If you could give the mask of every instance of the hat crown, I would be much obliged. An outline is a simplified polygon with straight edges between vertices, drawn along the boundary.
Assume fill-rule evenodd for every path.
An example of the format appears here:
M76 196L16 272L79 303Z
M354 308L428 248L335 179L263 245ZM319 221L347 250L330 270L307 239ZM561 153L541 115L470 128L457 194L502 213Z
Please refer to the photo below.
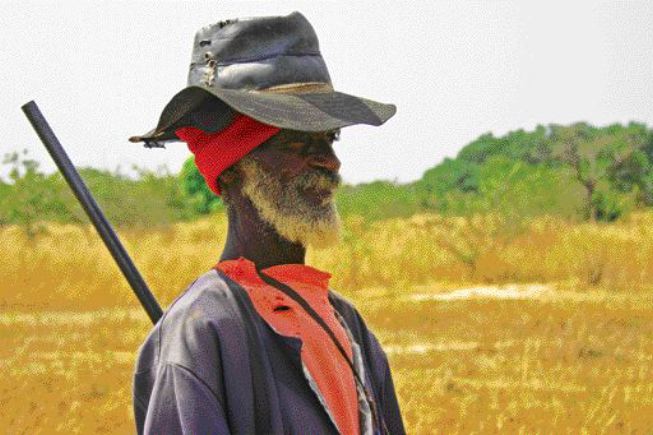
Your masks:
M199 85L229 89L256 90L293 83L322 83L331 84L329 73L319 50L317 35L308 20L298 11L285 16L243 18L223 21L200 28L195 36L188 79L188 86Z
M396 113L396 106L334 91L325 62L320 53L317 35L308 20L298 11L285 16L258 17L227 20L203 27L196 32L188 77L188 86L175 94L162 111L157 126L143 135L129 137L132 142L144 142L148 147L159 146L168 141L179 141L175 131L181 127L193 126L207 132L216 133L231 124L237 112L270 126L301 131L325 131L356 124L380 125Z

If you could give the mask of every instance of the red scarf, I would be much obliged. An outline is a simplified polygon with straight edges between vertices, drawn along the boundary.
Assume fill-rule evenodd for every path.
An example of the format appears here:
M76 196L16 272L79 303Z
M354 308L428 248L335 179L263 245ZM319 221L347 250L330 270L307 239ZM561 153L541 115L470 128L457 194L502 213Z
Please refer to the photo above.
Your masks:
M284 336L298 338L302 342L300 358L317 384L318 389L341 434L346 435L357 435L361 434L357 388L353 373L327 334L299 304L284 293L262 281L256 271L256 264L243 257L238 259L221 261L214 267L238 283L248 294L257 312L276 333ZM265 273L291 287L302 296L332 330L351 361L353 357L352 345L344 328L337 319L334 309L328 299L330 273L325 272L304 264L281 264L262 269Z
M189 149L195 156L195 164L208 186L219 197L221 193L217 180L220 174L238 161L256 147L261 144L280 131L280 128L261 123L247 116L237 113L232 123L224 129L214 133L210 133L194 127L182 127L175 130L175 134L182 140L186 142Z

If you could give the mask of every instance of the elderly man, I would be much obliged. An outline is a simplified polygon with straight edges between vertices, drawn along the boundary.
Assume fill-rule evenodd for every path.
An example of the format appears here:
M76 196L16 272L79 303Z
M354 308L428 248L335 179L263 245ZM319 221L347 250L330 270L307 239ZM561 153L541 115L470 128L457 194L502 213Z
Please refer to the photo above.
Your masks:
M340 163L331 147L344 126L362 123L380 125L394 114L394 107L334 91L311 24L298 12L282 17L264 17L225 21L203 28L196 34L188 86L168 103L156 128L144 136L130 138L153 146L164 141L184 140L195 156L195 163L209 186L226 204L229 224L226 245L218 263L194 282L171 305L140 348L134 379L134 408L138 433L216 433L400 434L405 432L387 358L376 338L353 305L328 286L330 274L305 264L306 247L328 247L339 241L340 223L332 195L340 182Z

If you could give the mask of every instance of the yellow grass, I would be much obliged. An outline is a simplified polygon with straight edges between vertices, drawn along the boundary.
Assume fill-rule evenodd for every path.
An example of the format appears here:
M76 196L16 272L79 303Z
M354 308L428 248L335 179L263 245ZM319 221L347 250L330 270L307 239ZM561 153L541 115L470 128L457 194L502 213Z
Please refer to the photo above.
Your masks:
M648 433L653 425L653 215L639 214L620 224L573 224L548 217L530 221L518 232L517 225L497 216L451 219L428 215L369 224L357 219L348 219L345 243L330 251L309 253L309 263L333 273L332 286L355 303L387 351L408 433ZM29 239L19 227L0 227L0 368L4 374L0 383L0 426L6 433L132 433L134 425L131 407L131 377L135 352L151 326L93 229L74 226L47 225L48 233ZM164 306L219 258L226 228L224 218L218 217L163 229L120 231L126 246L146 280ZM515 288L453 290L508 282L521 284Z

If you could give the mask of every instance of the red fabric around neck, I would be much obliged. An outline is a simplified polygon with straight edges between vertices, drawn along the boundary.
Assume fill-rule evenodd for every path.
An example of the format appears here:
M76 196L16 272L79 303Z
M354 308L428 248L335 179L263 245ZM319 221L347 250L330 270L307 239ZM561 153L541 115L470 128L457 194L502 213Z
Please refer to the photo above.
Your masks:
M234 164L257 146L261 144L280 131L280 128L261 123L245 115L237 114L231 124L226 128L215 133L210 133L194 127L182 127L175 130L175 134L182 140L186 142L189 149L195 156L195 164L210 189L217 195L222 195L216 178L225 170Z
M288 337L298 338L302 343L300 354L301 360L316 383L319 391L326 403L326 407L332 415L341 434L346 435L361 435L358 394L354 375L327 334L309 314L293 299L274 287L270 286L257 275L255 263L243 257L233 260L224 260L213 266L241 285L246 291L256 311L276 333ZM306 300L333 332L349 359L353 361L353 353L352 344L345 329L336 316L335 311L328 298L330 274L304 264L281 264L262 269L265 273L291 287Z

